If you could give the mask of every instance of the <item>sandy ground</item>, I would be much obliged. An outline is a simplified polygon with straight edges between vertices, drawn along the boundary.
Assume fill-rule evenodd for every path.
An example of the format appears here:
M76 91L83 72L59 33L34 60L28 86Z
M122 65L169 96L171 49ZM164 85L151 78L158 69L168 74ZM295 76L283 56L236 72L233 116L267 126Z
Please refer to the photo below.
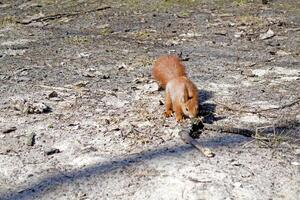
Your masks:
M114 1L69 1L38 0L26 1L5 1L0 1L0 189L0 200L31 199L207 199L296 199L300 196L300 43L300 3L296 0L275 0L264 6L260 1L206 1L192 0L178 1L137 0ZM177 124L173 118L164 119L164 93L157 90L157 84L151 79L150 70L153 59L164 54L177 54L182 56L189 75L199 89L202 119L207 123L221 127L232 127L242 129L238 134L222 130L195 130L199 143L215 153L215 157L207 158L189 144L185 144L178 135L184 127L192 123L188 118L183 124ZM255 133L251 137L243 136L243 129L251 129Z

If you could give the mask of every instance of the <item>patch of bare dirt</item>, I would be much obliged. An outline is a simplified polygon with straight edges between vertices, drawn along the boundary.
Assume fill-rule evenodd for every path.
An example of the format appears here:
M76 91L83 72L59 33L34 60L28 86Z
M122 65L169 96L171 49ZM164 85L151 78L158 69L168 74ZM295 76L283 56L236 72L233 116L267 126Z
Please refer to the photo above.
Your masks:
M70 0L58 1L44 0L22 1L4 1L0 2L0 199L10 200L17 199L296 199L300 193L300 66L300 28L299 2L295 0L282 1L276 0L263 4L259 0L251 1L220 0L210 1L190 0L180 1L134 0L118 1ZM200 90L202 124L194 126L192 121L187 119L183 124L176 124L174 118L165 119L163 115L164 107L164 93L159 91L155 82L151 79L150 70L152 62L157 56L170 53L180 55L187 67L188 74ZM216 155L208 159L195 148L181 139L180 134L186 127L190 127L199 144Z

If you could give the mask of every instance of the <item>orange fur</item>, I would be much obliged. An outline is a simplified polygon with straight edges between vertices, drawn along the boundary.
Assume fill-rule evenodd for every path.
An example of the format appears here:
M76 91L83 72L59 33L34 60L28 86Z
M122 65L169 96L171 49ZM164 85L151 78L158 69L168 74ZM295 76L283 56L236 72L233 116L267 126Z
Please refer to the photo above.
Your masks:
M172 113L175 112L177 122L182 120L185 115L191 118L196 117L198 113L198 92L197 88L193 82L186 77L185 72L185 68L177 56L162 56L155 61L152 70L152 75L155 80L159 82L160 86L166 90L166 107L165 116L168 117L172 116Z
M158 81L160 88L161 88L165 89L168 82L174 78L181 76L185 76L185 67L177 56L173 55L169 55L167 56L162 56L155 61L152 68L152 77L157 81Z

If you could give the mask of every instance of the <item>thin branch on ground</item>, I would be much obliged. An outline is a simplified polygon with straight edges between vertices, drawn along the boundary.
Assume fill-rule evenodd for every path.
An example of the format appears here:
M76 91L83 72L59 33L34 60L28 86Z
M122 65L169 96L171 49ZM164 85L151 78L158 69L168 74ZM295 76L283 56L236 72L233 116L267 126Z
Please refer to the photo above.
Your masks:
M110 6L104 6L102 7L90 10L84 11L75 12L71 13L61 13L45 16L40 17L29 20L26 20L18 21L16 22L22 24L26 25L35 22L42 22L49 21L62 18L65 17L72 17L85 14L91 13L104 10L111 8Z
M191 137L191 133L192 129L191 130L190 124L189 124L180 131L179 134L181 138L185 143L190 144L198 150L206 157L213 157L216 155L208 148L203 147L198 141Z
M270 111L275 110L281 110L286 108L291 107L295 105L300 102L300 98L298 98L293 101L283 105L279 106L280 107L271 108L256 110L250 110L239 108L237 108L231 107L223 103L215 101L215 103L222 106L226 109L231 111L235 111L241 113L245 113L258 114L262 112Z

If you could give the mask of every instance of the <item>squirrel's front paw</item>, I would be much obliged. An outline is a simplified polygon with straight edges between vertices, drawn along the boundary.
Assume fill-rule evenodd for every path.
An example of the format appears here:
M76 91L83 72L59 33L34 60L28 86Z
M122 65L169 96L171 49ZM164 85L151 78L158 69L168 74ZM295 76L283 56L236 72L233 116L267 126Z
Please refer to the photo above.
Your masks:
M167 118L172 116L172 111L169 110L164 112L165 117L167 117Z
M176 122L179 122L183 120L183 116L181 115L176 115Z

